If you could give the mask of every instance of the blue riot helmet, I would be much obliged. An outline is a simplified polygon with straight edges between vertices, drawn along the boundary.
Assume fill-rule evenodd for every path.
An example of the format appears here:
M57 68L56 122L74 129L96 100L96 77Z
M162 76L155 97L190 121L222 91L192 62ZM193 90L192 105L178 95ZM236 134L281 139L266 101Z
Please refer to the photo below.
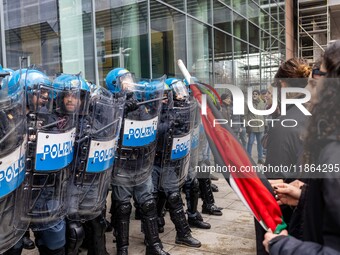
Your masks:
M105 79L106 85L109 90L113 93L117 93L127 89L123 87L124 82L133 82L133 79L130 72L127 69L123 68L115 68L108 73Z
M4 90L5 88L6 87L6 91L8 89L7 85L9 77L13 71L13 70L7 68L3 68L0 64L0 89ZM7 82L5 82L6 86L2 86L4 85L3 84L3 79L7 79ZM2 96L7 96L7 92ZM0 94L0 99L1 97L1 92Z
M2 79L1 83L0 94L0 156L6 154L14 148L23 137L25 130L24 120L25 108L24 89L20 82L11 82L12 78L7 71L1 70Z
M88 112L88 105L90 94L90 88L86 81L79 75L66 74L62 74L53 80L54 97L56 100L56 109L58 113L72 114L78 111L79 114L86 115Z
M189 94L187 89L185 85L181 80L174 78L169 78L165 80L165 83L170 87L173 92L173 97L174 101L185 101L189 99Z
M52 109L52 100L50 100L52 93L52 85L50 80L47 75L37 70L33 69L22 69L14 72L13 73L9 82L10 84L14 84L18 83L25 88L26 92L26 103L28 110L32 112L35 111L48 111L48 109Z
M4 108L8 107L9 104L17 102L18 98L18 94L19 94L23 91L22 88L21 84L17 82L9 82L11 81L13 76L10 76L10 73L1 68L0 73L1 80L0 93L0 109L4 109Z

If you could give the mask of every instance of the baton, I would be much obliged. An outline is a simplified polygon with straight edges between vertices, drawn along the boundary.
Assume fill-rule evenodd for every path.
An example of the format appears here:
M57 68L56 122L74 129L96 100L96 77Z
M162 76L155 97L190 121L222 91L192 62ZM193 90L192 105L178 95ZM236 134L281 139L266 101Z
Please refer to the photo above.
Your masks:
M167 99L167 97L161 97L163 98L158 98L147 100L142 102L138 102L137 105L140 105L145 104L151 102L162 100Z

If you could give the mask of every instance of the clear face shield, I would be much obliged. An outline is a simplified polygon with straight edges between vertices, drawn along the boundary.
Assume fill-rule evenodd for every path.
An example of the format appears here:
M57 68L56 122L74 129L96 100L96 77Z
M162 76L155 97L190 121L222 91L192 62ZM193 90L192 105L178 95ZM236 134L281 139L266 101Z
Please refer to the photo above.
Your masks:
M187 89L185 85L182 81L178 81L172 84L172 88L174 93L174 100L180 101L184 101L188 99L189 98L189 94Z
M27 92L28 96L27 100L29 110L33 112L42 113L51 112L53 107L53 99L52 101L53 94L53 90L49 87L43 85L45 84L36 84L38 85L34 85L34 89L32 90L28 90Z
M57 91L58 95L57 96L58 100L57 101L57 111L64 114L72 114L77 113L79 109L81 104L79 89L75 90L67 90Z
M140 84L135 83L133 75L129 72L128 72L118 78L117 82L119 87L124 91L133 92L137 90L138 90L138 85L140 85Z

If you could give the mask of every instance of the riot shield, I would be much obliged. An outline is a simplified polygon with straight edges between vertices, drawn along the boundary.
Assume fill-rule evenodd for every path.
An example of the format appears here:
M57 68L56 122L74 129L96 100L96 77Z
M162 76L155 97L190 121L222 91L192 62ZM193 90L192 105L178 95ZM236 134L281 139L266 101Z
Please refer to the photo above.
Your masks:
M196 168L198 165L199 150L200 132L200 125L201 121L200 108L198 107L198 103L196 103L196 109L194 112L194 122L193 129L191 137L190 156L190 160L188 176L189 179L192 179L196 177ZM192 98L189 99L192 100L196 101L196 99Z
M162 113L161 118L160 130L157 149L157 153L155 161L155 165L160 168L160 180L159 184L161 189L165 187L169 188L174 187L181 187L183 184L187 176L190 164L190 155L191 137L194 126L194 122L197 106L197 101L188 101L187 103L167 109Z
M152 171L155 153L157 129L162 101L163 95L163 85L164 77L156 80L150 80L137 83L124 84L128 91L133 93L133 100L138 101L138 108L128 112L125 107L123 124L120 133L120 137L116 154L112 178L112 183L115 185L126 186L135 186L144 182L150 175Z
M25 115L25 100L23 87L18 84L14 84L14 87L8 87L8 77L0 77L1 81L0 96L0 252L1 254L17 243L23 235L28 226L28 222L22 221L23 215L23 203L27 201L23 196L23 183L25 176L25 155L27 143Z
M29 195L25 212L27 221L31 222L31 228L36 231L47 229L57 224L65 217L66 213L67 202L66 198L67 182L71 175L71 168L74 155L74 145L78 112L80 104L80 95L79 84L75 83L71 85L62 82L48 86L43 83L34 85L34 91L28 91L28 103L29 109L28 120L29 130L28 134L27 169L28 174L25 183L26 189Z
M105 207L106 199L111 177L117 143L123 115L124 105L124 98L115 99L111 92L101 87L95 89L91 96L89 103L89 113L86 115L79 116L78 127L78 133L75 145L75 151L76 155L73 170L73 174L68 191L69 197L69 205L68 218L72 220L89 220L98 216Z

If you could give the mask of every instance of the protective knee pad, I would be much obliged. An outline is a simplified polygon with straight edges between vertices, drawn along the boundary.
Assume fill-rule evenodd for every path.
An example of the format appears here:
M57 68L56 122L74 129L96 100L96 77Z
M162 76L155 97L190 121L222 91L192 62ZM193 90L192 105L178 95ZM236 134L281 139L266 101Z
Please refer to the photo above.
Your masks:
M67 223L67 235L66 246L68 255L75 254L75 255L78 254L78 250L82 243L85 237L85 232L83 227L81 223L79 222L70 221L68 222Z
M131 203L123 203L118 205L117 210L115 213L117 216L117 218L121 218L121 217L125 218L126 217L130 217L131 211L132 211L132 207Z
M180 194L178 192L174 192L169 195L168 200L169 207L173 209L178 207L178 205L182 203Z
M149 216L151 214L156 214L156 203L154 199L150 199L143 203L142 208L141 206L142 212L143 214L147 216Z

